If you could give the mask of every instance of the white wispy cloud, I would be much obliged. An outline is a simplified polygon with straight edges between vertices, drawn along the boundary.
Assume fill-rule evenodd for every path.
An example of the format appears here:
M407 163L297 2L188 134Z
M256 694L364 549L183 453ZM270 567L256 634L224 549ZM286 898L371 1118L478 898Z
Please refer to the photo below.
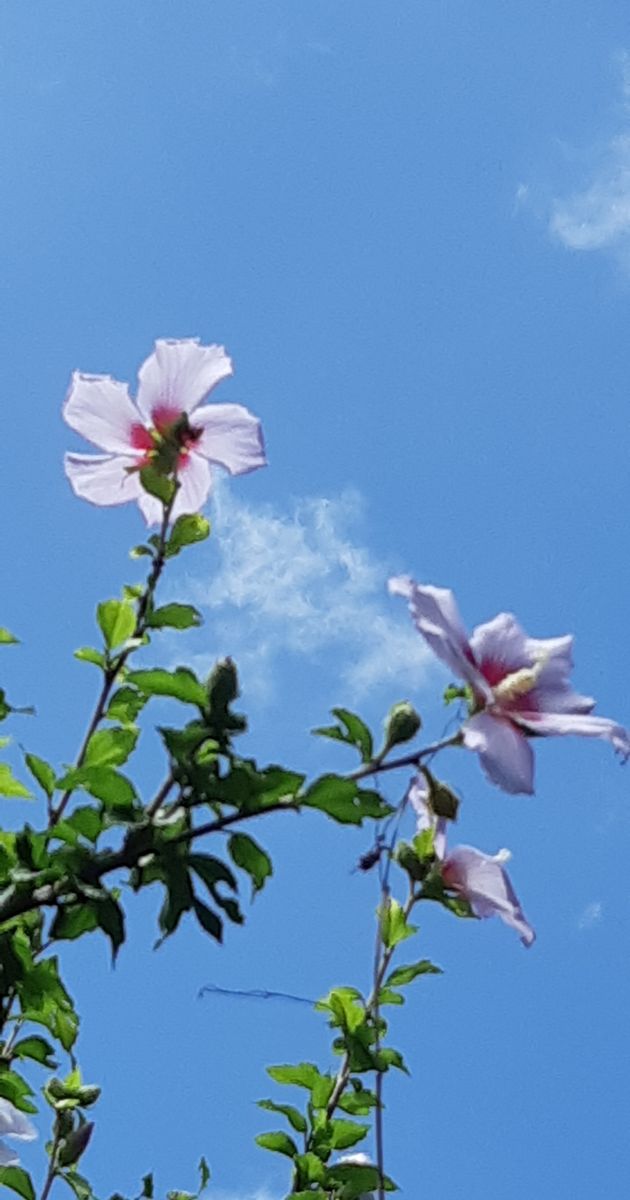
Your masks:
M252 1192L248 1191L247 1193L219 1190L212 1190L211 1194L211 1200L279 1200L278 1194L273 1194L265 1188Z
M582 251L608 249L614 251L630 263L630 56L626 53L617 56L621 75L621 98L619 128L604 138L603 143L592 148L590 176L583 186L564 197L556 198L553 203L549 224L550 233L568 248Z
M214 554L202 578L196 576L189 585L194 603L206 611L212 645L204 655L209 661L215 656L229 654L236 658L247 689L267 692L274 667L282 658L299 657L327 667L347 686L353 698L361 698L379 686L395 683L400 693L416 691L426 677L430 655L410 621L404 606L390 601L385 585L392 566L376 557L352 532L361 521L363 505L357 493L349 491L334 499L320 497L297 500L289 512L271 506L253 507L236 498L224 487L218 492Z
M583 930L588 930L599 924L603 916L604 907L602 901L593 901L586 905L579 917L578 922L578 929Z

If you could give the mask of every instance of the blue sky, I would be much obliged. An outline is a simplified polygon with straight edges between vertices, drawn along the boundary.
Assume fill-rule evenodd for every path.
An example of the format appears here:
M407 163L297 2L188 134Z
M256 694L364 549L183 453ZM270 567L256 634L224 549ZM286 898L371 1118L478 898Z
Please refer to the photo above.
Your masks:
M237 369L221 396L245 403L264 420L271 467L218 492L214 544L174 566L163 593L199 602L208 621L185 648L201 665L228 651L242 663L250 751L317 773L346 763L342 753L307 736L333 703L355 704L374 722L402 695L423 707L428 737L442 729L441 675L414 640L403 605L385 596L387 574L402 571L454 589L469 626L507 608L536 636L576 633L577 687L598 697L598 711L630 724L628 396L630 381L630 48L626 3L577 0L506 5L498 0L318 0L108 1L4 0L0 13L0 255L5 586L1 619L25 640L2 660L15 703L37 702L39 719L15 732L33 751L70 760L97 682L71 651L93 638L93 606L135 575L125 550L143 535L136 509L97 510L74 499L61 472L62 452L80 445L59 417L72 368L133 380L156 336L193 336L226 343ZM500 923L454 923L439 912L423 915L421 949L447 970L416 989L395 1023L414 1076L388 1084L387 1157L404 1193L493 1200L625 1194L629 1179L627 1058L630 778L605 746L560 741L539 746L536 798L505 798L485 784L476 762L452 753L442 771L465 794L460 840L514 851L512 875L539 940L528 953ZM153 954L154 898L133 899L130 938L114 973L98 940L68 948L67 972L85 1018L80 1053L86 1076L105 1083L98 1132L86 1162L99 1192L130 1191L153 1166L163 1187L192 1185L201 1153L212 1163L214 1200L280 1200L287 1175L251 1141L267 1123L251 1102L269 1093L264 1064L301 1057L327 1062L325 1030L310 1010L195 997L202 984L277 988L318 996L334 983L366 981L372 945L373 882L351 872L367 839L306 818L266 828L278 874L221 951L190 929ZM141 762L147 791L161 776L148 749Z

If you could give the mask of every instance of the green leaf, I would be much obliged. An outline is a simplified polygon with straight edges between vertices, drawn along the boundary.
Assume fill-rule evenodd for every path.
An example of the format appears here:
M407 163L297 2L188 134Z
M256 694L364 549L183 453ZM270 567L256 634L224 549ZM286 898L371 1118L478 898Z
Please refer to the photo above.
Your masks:
M172 628L184 630L201 625L203 619L200 612L191 605L176 603L171 603L154 610L147 618L147 625L154 628Z
M356 1085L355 1090L348 1092L341 1096L338 1105L342 1110L347 1112L352 1115L360 1115L364 1116L369 1114L371 1110L378 1106L378 1100L374 1092L364 1088L355 1080Z
M408 924L402 907L396 899L389 899L379 911L381 935L384 946L389 950L417 932L417 927Z
M107 720L118 721L125 725L134 723L147 702L147 698L132 687L122 685L114 694L111 699L106 714Z
M377 793L360 789L356 783L337 775L329 774L321 777L312 784L300 799L303 805L323 811L339 823L361 825L365 818L380 819L390 814L394 810L379 797Z
M105 657L101 651L91 647L84 647L77 649L74 653L74 657L80 661L85 661L102 669L106 666Z
M206 1159L202 1155L198 1167L200 1178L200 1191L204 1190L209 1182L211 1177L211 1173Z
M57 940L74 940L98 928L98 920L93 906L83 902L79 904L63 906L58 909L50 928L50 936Z
M19 644L19 639L4 627L0 627L0 645Z
M119 646L133 636L136 628L136 615L134 607L127 601L113 599L98 604L97 610L97 619L107 647L110 651Z
M270 857L258 844L255 840L248 835L238 833L231 836L228 843L228 849L231 857L236 866L248 873L251 878L253 894L259 891L263 888L266 881L273 873L273 866Z
M94 907L99 928L103 931L110 941L112 950L112 958L115 962L119 948L125 941L125 922L123 910L114 896L110 893L101 900L96 901Z
M6 764L0 762L0 795L11 797L16 797L28 799L32 799L32 793L19 781L14 776L10 767Z
M55 788L56 775L52 767L44 760L33 754L25 753L25 761L27 766L31 773L49 798L52 798Z
M36 1113L37 1109L28 1098L33 1095L33 1090L24 1078L13 1070L7 1070L3 1068L0 1072L0 1096L8 1100L19 1110L28 1113Z
M184 514L175 521L166 548L166 557L176 556L182 548L188 545L203 541L210 536L210 522L200 514Z
M145 556L151 557L153 553L151 547L143 544L139 544L132 548L129 553L131 558L135 560Z
M365 1005L360 994L356 989L340 987L332 990L324 1000L318 1002L316 1006L317 1010L326 1010L331 1012L333 1019L332 1024L342 1028L353 1035L366 1020L366 1012Z
M221 919L203 902L195 898L193 902L193 908L198 921L204 931L221 944L223 935L223 927Z
M138 731L129 728L115 727L113 728L100 730L93 734L88 743L83 765L87 767L108 766L118 766L125 763L134 749L138 738Z
M272 1079L278 1083L303 1087L310 1091L316 1082L321 1078L321 1074L317 1067L311 1063L304 1062L296 1065L281 1065L266 1067L267 1072Z
M378 1005L383 1006L388 1005L399 1006L403 1005L405 1001L404 997L398 992L392 989L383 986L378 993Z
M130 780L110 766L88 766L72 770L60 782L66 790L82 789L99 800L110 810L129 811L133 806L137 798L136 790Z
M139 670L130 672L128 676L128 682L133 684L143 693L148 696L158 696L174 698L183 702L193 704L202 709L206 706L208 698L204 687L189 669L181 667L174 672L169 672L160 668Z
M310 1151L295 1157L295 1166L296 1170L299 1174L301 1182L321 1184L325 1180L326 1169L319 1156ZM315 1196L319 1195L316 1191ZM306 1193L310 1195L313 1193Z
M441 974L443 971L428 960L424 959L414 964L408 965L402 965L394 969L387 978L385 982L387 987L399 987L410 983L416 978L421 975L428 974Z
M139 472L141 484L144 490L161 501L165 507L170 503L175 494L176 488L175 482L171 479L157 471L153 466L145 466Z
M284 1116L288 1121L296 1132L301 1133L306 1133L307 1129L307 1121L300 1111L292 1106L277 1104L268 1098L257 1102L258 1106L264 1109Z
M371 761L373 754L373 740L372 735L368 727L358 715L344 708L338 707L331 710L333 715L341 722L340 726L321 727L313 730L314 734L331 738L352 746L359 750L363 763Z
M4 1166L0 1168L0 1184L7 1187L15 1192L25 1200L35 1200L35 1191L29 1174L22 1168L18 1166Z
M331 1148L335 1150L340 1150L347 1149L357 1144L364 1139L369 1131L370 1126L342 1119L337 1118L330 1120L329 1125L331 1133Z
M224 882L234 890L238 890L237 882L232 872L227 865L220 860L212 856L198 853L191 853L188 858L188 864L197 874L202 881L211 889L217 882Z
M292 1139L283 1131L273 1132L260 1134L255 1139L256 1143L263 1148L294 1158L298 1153L298 1148Z
M54 1058L54 1048L50 1043L40 1036L32 1035L16 1042L11 1054L18 1059L30 1059L50 1069L55 1069L57 1064Z
M50 831L50 837L58 838L70 845L77 845L81 836L94 845L103 829L103 816L96 808L86 805L73 810L70 816L56 823ZM94 770L98 771L103 769L95 768Z

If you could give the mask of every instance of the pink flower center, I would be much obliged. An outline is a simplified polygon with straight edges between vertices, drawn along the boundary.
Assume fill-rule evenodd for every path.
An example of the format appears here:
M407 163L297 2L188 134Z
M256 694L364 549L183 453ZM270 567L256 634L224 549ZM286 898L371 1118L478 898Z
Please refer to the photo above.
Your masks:
M171 442L173 450L179 450L177 461L177 469L182 468L188 460L191 449L202 435L202 430L190 425L182 412L167 404L159 404L152 410L153 426L148 427L138 422L131 426L130 439L133 449L144 452L140 461L140 466L148 466L165 445Z

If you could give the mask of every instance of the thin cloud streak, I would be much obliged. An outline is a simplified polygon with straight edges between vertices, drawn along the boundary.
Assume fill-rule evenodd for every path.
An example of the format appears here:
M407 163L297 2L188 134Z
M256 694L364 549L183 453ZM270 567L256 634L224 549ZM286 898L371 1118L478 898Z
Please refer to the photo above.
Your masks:
M549 234L569 249L583 251L608 249L616 252L630 264L630 130L630 55L624 53L618 56L621 73L622 108L625 127L606 140L603 146L597 147L593 155L595 159L590 182L567 196L554 201L549 222Z
M298 500L290 513L271 506L251 507L222 488L218 497L217 536L214 551L218 558L203 578L194 578L190 586L193 601L211 615L207 625L213 631L214 655L232 654L238 664L247 689L268 694L270 678L281 659L306 658L334 673L358 700L383 685L394 684L399 692L416 691L426 677L431 656L401 609L396 611L385 590L391 566L375 557L351 531L360 522L363 505L357 493L349 491L334 500L320 497Z
M580 915L578 922L578 929L582 931L590 930L600 923L603 916L604 906L601 901L593 901L586 906Z

